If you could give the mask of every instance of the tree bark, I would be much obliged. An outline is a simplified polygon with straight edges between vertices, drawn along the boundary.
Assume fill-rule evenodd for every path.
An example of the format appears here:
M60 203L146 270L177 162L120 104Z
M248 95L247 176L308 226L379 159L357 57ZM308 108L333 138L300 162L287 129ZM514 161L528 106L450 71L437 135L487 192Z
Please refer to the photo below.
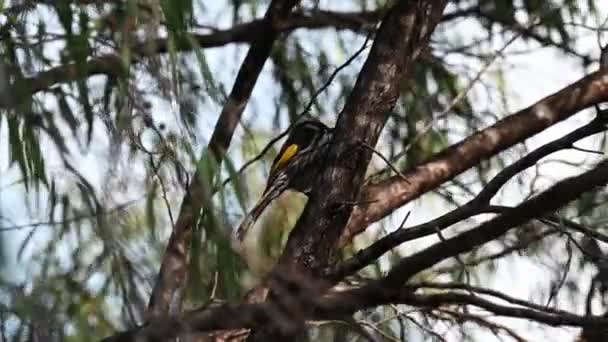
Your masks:
M389 12L382 22L368 58L361 71L354 87L337 121L334 140L331 145L328 159L316 189L324 190L312 194L304 211L290 236L279 264L302 267L315 274L334 261L336 243L346 224L357 199L371 155L368 149L362 148L362 144L374 146L386 121L388 112L394 105L399 96L401 83L412 68L416 59L427 46L429 38L440 18L447 1L420 0L422 1L399 1Z
M275 269L275 275L286 270L298 276L321 277L323 269L334 262L337 242L347 223L359 194L371 155L368 149L362 148L364 143L374 147L387 119L387 114L399 97L401 84L413 66L416 59L427 47L429 38L441 18L448 0L421 0L417 1L398 1L384 17L369 55L338 119L327 162L315 189L324 189L310 195L308 203L289 238L284 251ZM252 332L249 341L291 341L294 337L294 330L286 333L266 326ZM278 306L282 305L276 288L271 287L268 300ZM296 311L306 312L306 308L300 307Z

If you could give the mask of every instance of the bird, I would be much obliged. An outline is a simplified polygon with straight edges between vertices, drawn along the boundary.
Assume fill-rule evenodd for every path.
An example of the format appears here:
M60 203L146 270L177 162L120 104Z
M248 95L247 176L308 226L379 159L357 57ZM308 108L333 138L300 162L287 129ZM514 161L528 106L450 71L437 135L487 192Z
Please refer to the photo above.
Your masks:
M247 232L260 216L266 207L286 190L294 190L309 195L319 173L319 169L324 161L333 135L333 129L327 126L317 119L306 119L294 124L286 140L280 149L272 164L264 192L256 204L243 220L236 232L237 239L242 242Z

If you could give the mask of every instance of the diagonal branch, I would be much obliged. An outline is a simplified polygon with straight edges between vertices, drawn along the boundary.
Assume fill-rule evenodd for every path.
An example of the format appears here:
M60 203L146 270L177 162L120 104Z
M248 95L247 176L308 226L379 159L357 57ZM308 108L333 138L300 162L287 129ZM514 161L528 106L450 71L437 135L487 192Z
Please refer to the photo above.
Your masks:
M328 152L328 162L320 172L315 188L325 191L313 191L304 210L290 235L285 248L274 270L291 269L304 274L318 275L328 265L333 263L336 255L336 244L351 214L353 202L357 199L359 187L363 184L366 169L372 155L371 151L360 148L361 141L374 147L387 118L387 114L394 105L399 95L401 83L413 66L414 62L427 47L429 38L440 20L447 1L443 0L420 0L416 1L401 1L394 4L383 19L368 57L337 121L334 136ZM250 339L254 341L279 340L293 340L294 335L286 335L268 326L252 332ZM276 290L271 288L270 302L276 302Z
M520 172L534 165L540 160L552 153L572 147L575 142L606 130L606 116L598 115L594 120L564 136L540 147L510 165L497 174L474 198L465 204L431 221L406 229L400 228L380 239L368 247L360 251L351 258L338 266L331 274L332 279L341 279L345 276L350 275L373 262L379 257L393 248L405 242L434 234L472 216L488 213L502 213L504 209L489 205L490 201L503 185Z
M334 258L335 246L352 210L352 205L346 204L356 201L359 187L363 182L366 168L373 152L360 148L362 142L370 146L374 146L387 118L387 113L394 105L399 95L400 84L412 67L416 59L427 46L429 37L440 20L446 1L419 1L399 2L391 9L383 20L371 50L344 108L340 114L335 129L334 139L330 148L327 167L321 172L322 176L316 188L328 190L317 193L312 193L307 205L291 234L279 263L283 263L303 266L314 273L318 272Z
M340 245L343 245L366 228L370 224L383 218L402 206L476 165L481 161L491 157L592 105L608 100L608 70L604 69L593 73L530 106L508 117L446 149L430 160L404 173L408 181L399 176L394 176L378 183L370 185L364 188L358 200L362 205L355 207Z
M204 204L204 194L212 189L204 189L200 181L202 179L198 169L192 178L182 203L177 221L174 227L163 258L159 274L150 299L147 312L147 318L158 317L168 314L172 303L182 304L180 296L187 283L188 269L193 228L197 221ZM252 44L244 60L238 73L232 90L223 108L209 143L208 148L218 162L223 159L231 141L235 129L248 102L255 84L275 41L280 33L275 27L282 22L298 1L294 0L283 1L279 0L274 0L269 6L264 18L263 30L259 32L256 39Z
M475 228L442 242L431 246L411 256L402 259L380 283L389 286L399 287L416 274L446 259L462 253L468 252L486 243L499 237L514 227L525 223L534 218L553 212L579 197L581 193L593 190L596 187L605 185L608 181L608 161L604 161L595 168L578 176L566 179L556 184L549 189Z
M527 307L531 309L559 315L568 314L568 312L563 310L552 308L545 305L536 304L532 302L513 297L505 293L495 290L462 283L451 282L445 283L421 282L413 284L407 287L415 290L423 288L437 290L460 290L481 295L489 296L506 302L513 305Z
M542 310L538 310L527 308L501 305L474 295L459 293L447 293L423 295L418 295L405 292L401 294L400 303L417 306L434 308L442 306L459 305L475 306L499 316L526 319L552 326L575 326L584 325L595 326L605 319L598 317L589 317L589 322L584 322L587 317L565 312L558 314Z

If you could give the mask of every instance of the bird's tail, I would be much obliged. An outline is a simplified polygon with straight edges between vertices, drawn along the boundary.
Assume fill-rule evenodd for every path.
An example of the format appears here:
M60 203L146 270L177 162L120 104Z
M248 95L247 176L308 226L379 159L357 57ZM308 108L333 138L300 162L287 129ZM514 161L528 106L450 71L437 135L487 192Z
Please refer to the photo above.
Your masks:
M236 232L237 239L242 242L247 232L253 225L261 215L268 204L276 197L272 191L264 194L263 196L256 205L247 215L239 226Z

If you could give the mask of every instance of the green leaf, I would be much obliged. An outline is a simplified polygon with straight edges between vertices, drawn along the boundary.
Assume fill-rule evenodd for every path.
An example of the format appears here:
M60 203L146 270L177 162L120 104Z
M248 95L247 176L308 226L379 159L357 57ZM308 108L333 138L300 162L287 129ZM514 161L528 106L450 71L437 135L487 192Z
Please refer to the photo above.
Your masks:
M234 189L237 200L243 212L246 212L246 188L242 181L239 173L231 159L231 158L227 157L224 159L224 163L228 172L231 184ZM221 183L219 186L221 187Z
M32 127L28 127L28 128L24 130L24 142L25 152L27 159L28 164L32 177L32 181L36 186L39 181L48 186L48 182L46 177L44 160L42 156L42 152L40 149L40 144L39 140L36 136Z
M233 251L228 241L222 237L218 237L217 242L218 246L217 247L218 252L217 255L217 263L220 277L219 281L224 291L225 297L229 300L238 300L240 297L240 288L239 284L240 272L242 268L239 263L240 259Z
M198 180L204 195L204 199L207 203L211 200L211 196L214 183L214 179L218 171L218 164L215 159L215 158L208 148L205 148L198 163L197 168L199 178Z
M57 193L55 180L51 179L51 182L49 190L49 213L48 218L50 222L54 222L55 213L58 203L58 195Z
M198 163L197 173L198 171L198 181L200 186L204 213L205 211L206 223L210 226L206 228L217 228L220 221L217 217L217 214L214 203L212 199L212 195L214 186L214 180L218 173L218 164L213 155L208 148L205 148ZM198 212L193 214L198 215Z
M63 195L61 199L62 216L61 219L61 228L59 231L59 233L56 238L59 239L66 233L68 232L70 225L70 218L71 206L69 197L67 195Z
M29 171L27 165L21 133L21 122L14 116L9 116L7 119L8 126L9 146L10 146L9 153L9 166L16 162L25 180L24 184L27 192L29 190L28 183L29 175Z
M191 26L193 19L193 5L191 0L161 0L160 3L169 31L178 36L182 36Z
M23 240L17 252L17 260L21 260L25 251L31 240L34 236L37 229L37 227L35 227L31 229L27 235Z
M193 50L197 59L199 63L200 71L203 78L206 82L206 89L208 93L212 100L219 104L225 103L224 102L227 97L227 95L222 87L218 87L217 83L209 66L206 59L205 54L203 49L201 49L197 41L190 36L188 36L190 43L194 48Z
M72 10L70 6L71 1L65 0L58 0L54 2L54 7L60 22L63 27L66 30L66 34L68 37L72 35L73 31L72 29L73 21L73 17Z
M70 128L72 132L74 137L76 137L78 124L78 120L73 113L71 108L67 101L64 93L61 91L56 97L61 116L66 122Z
M87 144L90 144L92 137L93 124L94 116L93 109L90 102L89 93L89 87L87 87L85 80L80 80L75 83L77 83L79 98L79 102L81 105L84 112L86 121L88 126L87 127Z
M147 224L151 242L156 240L156 236L155 234L157 221L156 218L156 212L155 203L159 186L158 182L153 182L148 197L147 195L145 209Z
M67 155L69 152L67 147L65 143L65 140L59 129L56 125L55 120L53 117L53 113L49 112L45 112L44 114L45 120L45 125L44 129L48 137L50 137L53 141L62 154ZM74 132L74 136L76 137L76 132Z

